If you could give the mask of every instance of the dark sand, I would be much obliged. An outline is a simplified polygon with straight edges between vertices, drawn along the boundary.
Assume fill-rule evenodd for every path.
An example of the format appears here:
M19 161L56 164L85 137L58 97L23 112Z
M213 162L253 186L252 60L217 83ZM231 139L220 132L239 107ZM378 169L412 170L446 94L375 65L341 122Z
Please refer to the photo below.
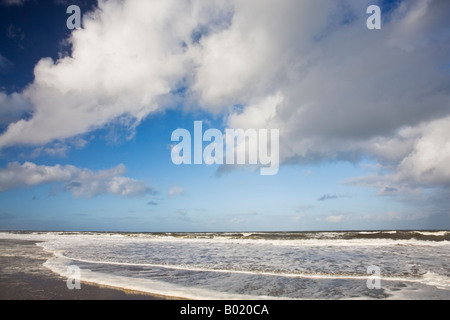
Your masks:
M110 287L97 286L93 284L81 282L81 290L69 290L66 284L66 280L43 266L44 262L51 257L50 253L46 252L40 247L36 245L36 241L8 240L0 240L0 299L3 300L165 300L168 298L137 292L126 291Z

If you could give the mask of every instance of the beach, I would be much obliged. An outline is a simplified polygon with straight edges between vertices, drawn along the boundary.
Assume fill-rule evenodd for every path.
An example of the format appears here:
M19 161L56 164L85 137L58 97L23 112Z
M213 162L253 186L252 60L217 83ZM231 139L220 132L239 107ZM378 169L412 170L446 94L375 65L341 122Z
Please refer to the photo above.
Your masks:
M66 279L54 273L42 265L53 255L36 245L37 241L0 239L0 299L3 300L163 300L163 297L142 293L122 290L110 287L100 286L81 282L81 290L68 290L66 283Z
M449 242L450 232L445 230L437 231L393 231L294 232L190 233L131 233L109 232L34 232L28 231L0 232L0 299L92 299L141 299L238 300L347 299L426 299L447 300L450 296ZM67 278L73 268L78 269L81 282L81 290L67 288Z

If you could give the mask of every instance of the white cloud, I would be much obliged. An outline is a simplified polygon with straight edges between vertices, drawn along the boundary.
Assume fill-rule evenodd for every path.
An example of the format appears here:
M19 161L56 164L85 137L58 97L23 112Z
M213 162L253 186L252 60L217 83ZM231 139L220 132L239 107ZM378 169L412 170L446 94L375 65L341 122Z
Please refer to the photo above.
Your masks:
M32 186L50 182L63 181L69 181L77 170L77 168L72 166L63 166L57 165L52 167L50 166L39 166L30 162L26 162L22 165L17 162L11 162L4 168L0 169L0 191L3 191L20 186Z
M365 27L366 9L372 0L349 0L344 3L332 0L314 1L286 0L280 3L272 0L157 1L99 1L99 9L84 17L83 29L74 31L70 39L72 55L56 61L42 59L35 68L35 80L20 96L33 105L33 118L10 124L7 131L0 136L0 148L18 144L40 145L82 134L119 120L131 129L152 112L182 104L188 109L200 108L212 113L222 113L231 126L280 128L280 162L307 163L330 160L356 161L363 155L371 156L391 172L379 181L372 177L370 182L386 192L416 192L420 186L445 185L450 183L450 174L445 164L448 159L448 145L445 141L447 121L450 111L450 80L448 66L450 32L448 23L449 1L429 0L405 0L393 12L384 12L382 30L370 31ZM232 111L235 104L244 105L241 113ZM181 88L184 93L179 96L174 92Z
M450 31L445 12L450 10L449 1L403 1L397 10L386 14L382 30L373 33L364 28L366 16L360 13L367 7L368 1L348 1L346 7L334 3L316 8L300 3L285 2L281 9L265 3L267 11L274 13L271 19L258 19L266 13L256 10L252 15L252 23L246 25L248 33L259 31L270 38L268 52L261 50L267 67L251 69L255 80L250 87L244 85L245 94L235 93L246 106L242 112L230 114L228 124L232 126L280 128L280 160L285 163L307 163L331 160L358 161L364 154L373 157L384 167L384 176L368 177L371 184L381 188L379 193L420 194L420 186L440 186L450 184L448 161L448 122L446 117L450 114L450 80L448 66ZM290 6L296 14L277 19L279 12ZM299 21L289 20L304 9L310 15ZM219 83L211 79L209 85L220 88ZM277 31L288 25L290 29L283 33ZM233 28L222 31L238 33ZM271 57L272 50L280 50ZM233 102L231 94L228 101Z
M237 112L235 111L231 113L228 119L228 123L231 128L266 128L267 124L276 116L276 109L283 101L283 96L279 93L266 97L264 100L249 105L241 112Z
M179 186L174 186L169 189L168 194L171 197L181 195L185 193L185 189Z
M96 129L112 122L120 121L130 127L134 127L149 114L165 107L163 103L172 91L183 85L183 79L193 68L192 59L188 59L186 45L192 42L191 34L198 26L207 25L218 19L215 13L216 9L220 14L220 6L213 10L211 4L206 4L200 1L131 1L114 1L99 1L97 10L83 16L83 29L73 31L69 41L72 46L72 54L55 61L49 58L42 58L34 69L35 81L21 93L26 98L30 100L34 107L33 117L28 120L21 120L11 124L6 132L0 136L0 148L17 144L41 145L56 139L64 139ZM213 5L219 5L222 1L216 0Z
M57 165L53 166L37 165L31 162L26 162L22 164L16 162L12 162L7 164L6 168L0 168L0 192L19 187L30 187L46 183L59 182L64 183L65 189L71 191L75 197L91 197L102 194L112 194L120 196L133 196L146 194L152 191L145 182L140 181L123 176L126 170L125 165L119 165L113 168L96 172L86 169L82 169L69 165Z
M332 215L327 217L324 219L328 222L333 223L337 223L343 220L346 217L343 215Z
M438 120L428 122L415 127L405 128L395 137L390 138L386 143L379 141L380 147L376 149L380 156L380 160L388 164L390 169L388 173L373 173L369 175L350 179L345 183L349 184L368 186L378 188L378 194L391 196L400 195L413 195L417 196L422 194L424 188L442 187L447 188L450 186L450 170L448 164L450 161L450 143L448 139L450 135L450 117L446 117ZM404 132L410 133L405 137ZM384 167L380 169L386 171ZM397 156L400 152L401 156Z
M379 174L375 173L364 176L348 179L344 183L348 185L354 185L374 188L378 189L378 195L383 196L393 196L402 195L417 196L421 195L423 191L422 188L410 183L406 182L402 182L398 180L395 173L391 173Z
M146 183L137 180L122 176L120 176L122 169L123 168L118 167L98 173L84 172L76 179L71 182L66 184L66 188L72 192L75 197L92 197L101 194L108 193L121 196L133 196L147 194L150 190Z
M269 0L259 0L239 1L231 1L234 9L230 27L202 39L200 46L193 49L198 66L195 82L193 88L199 96L200 102L206 109L216 111L221 108L229 108L236 103L244 104L257 103L264 100L268 96L274 95L280 87L284 87L290 80L292 70L297 64L297 59L305 59L305 42L309 42L312 35L320 29L327 25L327 16L330 11L336 8L332 1L312 2L302 2L291 0L284 1L280 4Z
M446 62L438 48L448 52L445 43L448 38L445 19L437 12L443 2L429 2L429 15L413 21L418 25L427 24L430 19L436 19L435 30L430 31L437 39L427 47L420 47L407 51L391 44L395 35L402 36L396 31L404 28L416 14L415 6L406 12L403 19L394 20L376 35L358 27L360 19L347 26L340 26L322 39L306 43L302 49L309 52L309 60L299 53L297 60L291 60L291 66L295 70L292 81L284 82L278 90L283 96L285 102L277 107L276 116L266 122L266 126L280 126L282 149L280 153L284 160L311 161L334 158L345 158L350 159L359 153L372 151L360 147L375 138L388 136L394 131L406 125L412 125L441 116L443 112L448 112L449 90L441 84L449 82L449 76L435 67L437 61ZM240 114L241 122L253 122L251 115ZM399 148L399 153L407 147Z
M45 147L39 147L33 150L33 151L31 155L32 158L35 158L39 156L44 153L45 154L51 157L66 157L67 153L70 148L68 145L60 142L56 142L54 145Z
M430 122L423 126L420 138L415 141L412 151L402 160L398 168L398 179L402 181L412 181L419 185L450 185L450 165L450 117L445 118Z

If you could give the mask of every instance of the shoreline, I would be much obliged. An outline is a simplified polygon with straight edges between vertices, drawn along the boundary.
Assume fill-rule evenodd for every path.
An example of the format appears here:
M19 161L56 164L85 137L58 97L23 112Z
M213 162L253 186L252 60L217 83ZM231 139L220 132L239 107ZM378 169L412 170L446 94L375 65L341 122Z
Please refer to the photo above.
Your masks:
M358 241L330 237L326 239L312 237L313 244L303 246L303 242L288 242L292 238L288 234L280 246L273 246L273 241L230 240L183 240L171 240L167 251L167 242L150 239L123 239L123 237L80 235L35 235L19 236L0 237L0 300L10 299L85 300L183 300L205 300L320 299L412 299L448 299L450 292L450 276L447 269L448 247L450 242L403 240L392 241L383 239L379 242L366 239ZM66 283L72 266L76 275L77 264L81 270L81 290L68 290ZM224 252L225 262L229 261L231 267L209 268L206 263L215 262L217 250ZM192 261L197 256L204 254L205 265L177 265L173 257L178 257L181 262ZM264 256L273 260L260 264L269 271L255 267ZM378 274L370 275L369 267L379 267ZM369 287L369 280L379 280L376 288ZM233 268L235 262L239 264L242 257L243 267ZM368 265L378 257L380 265ZM304 257L315 256L303 265ZM298 269L293 270L294 263L302 263ZM71 258L64 259L63 252L67 252ZM158 263L168 261L168 266ZM149 261L157 264L143 263ZM447 231L441 237L448 235Z
M40 247L36 245L40 241L24 240L18 240L0 239L0 300L179 300L182 298L164 296L145 292L124 289L112 286L100 285L90 282L81 281L81 289L77 290L69 290L66 285L66 279L47 268L42 264L53 256L51 253L45 251Z

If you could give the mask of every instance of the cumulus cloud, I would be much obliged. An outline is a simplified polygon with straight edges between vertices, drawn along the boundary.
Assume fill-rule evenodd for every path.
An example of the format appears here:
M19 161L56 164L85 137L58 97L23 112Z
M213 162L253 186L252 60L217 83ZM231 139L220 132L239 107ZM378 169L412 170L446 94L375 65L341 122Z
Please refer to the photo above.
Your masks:
M450 117L445 118L430 122L423 126L420 137L414 143L413 148L409 154L403 159L398 167L398 180L403 181L413 181L415 184L432 186L435 185L443 185L450 186L450 168L448 164L450 163Z
M445 189L450 189L450 170L448 166L450 162L450 143L448 139L450 135L450 117L446 117L438 120L427 122L418 126L410 128L404 128L401 133L391 138L383 144L382 141L376 142L383 146L376 149L380 154L380 160L387 165L391 169L386 173L374 173L366 176L350 179L346 181L347 184L368 186L378 188L378 194L391 196L398 195L420 195L425 188L441 187ZM399 145L398 149L390 146L394 146ZM403 133L408 131L408 135Z
M278 50L273 59L267 56L265 62L268 67L251 69L256 80L244 94L240 95L241 103L248 102L242 112L233 112L227 122L231 126L280 128L280 160L284 163L312 163L331 160L357 161L364 156L370 155L384 167L384 174L362 178L359 182L379 187L379 194L417 194L419 186L442 186L450 183L447 149L448 125L447 117L450 113L450 79L448 65L450 30L444 11L450 10L450 3L439 1L404 1L383 16L386 21L379 32L370 32L363 27L367 16L360 14L369 3L365 1L349 1L345 7L337 3L319 2L319 6L290 3L292 12L306 10L310 16L295 22L294 15L283 15L283 20L275 18L285 8L276 8L276 4L266 4L273 14L270 24L258 23L259 15L264 16L264 10L255 11L249 33L258 31L270 37L268 52ZM292 28L277 39L284 23ZM222 32L236 32L231 28ZM231 94L228 101L233 102Z
M99 1L97 10L83 15L83 29L73 31L68 41L72 46L71 55L54 61L50 58L42 58L34 68L35 81L20 94L30 100L34 107L33 117L27 120L23 119L11 124L4 134L0 136L0 148L17 144L27 144L36 145L48 143L55 139L64 139L96 129L112 122L119 122L133 129L147 115L163 108L164 97L183 86L183 79L188 71L194 67L192 61L188 57L186 46L193 41L191 37L193 30L203 25L214 24L214 20L220 20L220 1L215 1L214 6L197 1L115 1Z
M271 84L283 99L277 104L273 103L274 113L261 122L259 126L280 126L282 148L280 155L285 161L308 162L324 159L356 159L359 155L372 151L362 147L370 140L379 137L388 137L404 126L414 126L423 121L428 121L449 113L450 79L444 68L447 61L442 52L448 52L449 27L442 10L450 9L449 4L438 1L409 1L398 9L401 13L396 14L378 33L372 33L362 27L366 16L359 14L367 3L366 1L353 2L345 9L337 5L335 16L322 7L308 11L311 16L307 21L318 18L322 22L314 27L314 23L296 35L292 35L290 43L282 43L274 37L269 43L273 46L296 54L287 58L285 68L290 67L290 72L285 71L281 79L274 74L270 77L278 81ZM230 119L234 122L255 124L251 113L244 112ZM354 16L354 20L346 23L332 19L336 16ZM303 30L296 21L288 21L293 30ZM266 27L260 24L259 28L267 29L281 22L276 21ZM418 32L412 34L408 31L410 26ZM260 97L259 101L267 100L268 94ZM276 57L284 57L280 49ZM298 4L297 10L305 4ZM272 61L267 61L267 65L272 65ZM262 70L259 75L264 78Z
M388 170L388 174L366 177L358 182L379 187L382 193L417 192L418 188L426 186L443 186L450 183L450 174L445 164L448 160L448 145L445 140L450 112L450 79L448 66L450 31L448 20L450 1L428 0L399 1L388 10L384 10L383 1L374 1L383 7L383 24L381 30L371 31L366 28L366 9L374 0L333 1L261 0L165 1L103 0L98 2L98 9L84 16L83 29L73 31L69 41L72 47L71 54L56 61L44 57L34 68L35 80L19 95L33 105L33 117L12 122L0 137L0 148L18 144L44 144L78 135L114 122L133 128L150 113L180 104L187 109L199 108L214 114L223 114L229 127L280 128L280 162L300 164L331 160L356 161L367 154ZM243 105L242 109L236 112L235 105Z
M64 184L64 189L70 191L76 197L91 197L102 194L112 194L120 196L134 196L146 194L153 190L144 182L129 178L124 176L126 169L124 165L119 165L113 168L96 172L87 169L83 169L68 165L57 165L53 166L37 165L31 162L26 162L22 164L16 162L12 162L7 164L6 168L0 168L0 192L19 187L23 187L34 186L46 183L59 182Z

